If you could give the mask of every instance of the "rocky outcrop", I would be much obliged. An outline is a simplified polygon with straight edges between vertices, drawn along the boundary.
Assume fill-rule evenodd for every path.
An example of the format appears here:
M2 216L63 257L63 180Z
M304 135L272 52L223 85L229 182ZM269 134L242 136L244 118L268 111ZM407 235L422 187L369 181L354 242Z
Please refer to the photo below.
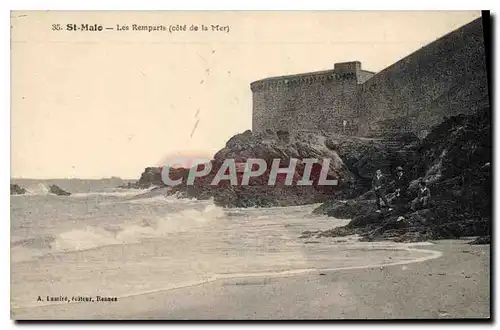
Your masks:
M201 178L197 178L192 186L181 185L173 187L170 193L179 193L186 196L201 199L213 198L216 205L227 207L261 207L299 205L323 201L328 197L342 191L342 187L349 187L355 183L355 178L346 167L336 152L327 147L325 137L313 134L299 133L289 136L285 139L272 134L253 133L249 131L233 136L227 143L225 147L214 155L214 159L210 162L211 170L209 174ZM248 185L241 185L243 174L242 170L236 174L236 185L227 180L223 180L215 185L211 185L214 178L223 165L226 159L231 159L238 163L243 163L251 159L263 159L267 165L267 169L262 175L250 178ZM327 180L338 179L339 186L320 186L318 182L322 168L319 164L312 167L310 178L312 186L302 186L297 184L304 174L305 164L301 161L307 158L328 159L329 163ZM278 174L275 185L268 185L272 164L274 159L279 159L281 168L290 166L290 159L298 159L291 185L285 184L286 174ZM186 178L188 171L177 169L172 179L179 177ZM201 169L205 165L199 165Z
M323 135L301 132L288 135L284 138L272 132L262 133L255 133L247 131L231 138L223 149L216 153L210 163L211 170L208 175L196 179L193 185L185 184L190 169L179 168L170 170L170 176L171 180L183 179L183 184L173 187L168 193L191 198L204 199L213 198L216 204L225 207L261 207L297 205L321 202L333 196L337 198L344 198L353 195L357 195L367 190L366 184L360 176L352 173L351 169L362 172L376 167L375 160L380 158L380 149L386 149L383 145L375 141L335 136L328 137ZM232 185L229 180L222 180L217 185L212 185L214 177L227 159L232 159L237 163L244 163L248 160L257 158L265 161L268 169L260 176L251 178L246 186L241 185L243 172L237 173L237 185ZM313 166L310 177L313 183L311 186L302 186L297 184L304 174L305 166L303 159L314 158L319 160L328 159L329 163L327 180L337 179L339 184L335 186L327 186L318 184L322 166L318 164ZM289 166L291 159L298 159L296 170L292 180L292 185L285 185L286 174L278 174L275 185L268 186L268 182L272 164L274 159L279 159L281 168ZM155 185L160 186L164 185L161 179L161 168L149 167L142 174L138 182L138 186L145 188ZM340 153L350 156L345 158L356 166L350 167L343 163ZM357 153L349 151L348 144L361 148ZM199 165L200 171L206 165Z
M359 234L368 240L383 239L392 239L398 241L409 241L467 236L490 236L492 186L491 159L491 118L489 108L485 108L475 114L454 116L435 127L423 141L412 148L421 156L406 164L410 174L414 179L410 185L408 198L402 201L394 211L380 214L375 212L375 202L369 193L347 202L329 201L320 206L315 212L339 218L352 218L347 226L313 234L319 236L333 236ZM418 181L423 179L427 182L432 194L432 204L426 209L412 211L410 207L411 200L415 197ZM389 202L394 195L388 194Z
M51 185L49 188L49 193L51 193L60 196L67 196L71 195L71 193L64 190L59 187L60 186L55 185Z
M384 139L370 139L333 135L315 134L307 132L297 132L283 136L270 131L263 133L255 133L248 130L231 138L223 149L216 153L210 163L211 169L209 174L195 180L194 184L189 186L185 184L190 169L179 168L170 170L171 180L183 179L184 184L172 187L169 193L190 198L205 199L213 198L216 204L225 207L262 207L298 205L322 202L331 198L336 200L356 197L369 192L371 176L379 167L387 173L398 165L407 163L415 151L401 153L399 146L414 145L418 140L415 136L403 135L392 139L392 145L388 145ZM237 185L231 185L229 180L223 180L216 185L212 185L212 181L226 159L232 159L237 163L244 163L250 159L263 159L267 165L267 170L260 176L251 178L247 186L241 186L243 173L237 173ZM313 186L302 186L297 184L304 174L305 165L302 161L308 158L329 159L328 179L338 179L338 186L326 186L317 184L321 170L321 164L313 166L310 177L313 182ZM291 186L285 184L285 174L278 174L275 186L267 186L273 159L280 159L280 167L287 167L292 159L299 159ZM147 167L135 187L145 188L164 185L161 178L161 168ZM199 170L203 169L205 165L199 165Z
M16 195L25 194L27 192L26 189L23 188L17 184L10 184L10 195Z
M149 188L153 186L161 186L165 184L162 182L161 173L161 167L147 167L141 175L141 176L137 183L136 187L139 188Z
M414 133L403 133L401 134L389 134L379 138L359 138L339 136L330 137L327 142L328 146L337 152L345 164L359 179L366 180L370 180L376 169L380 169L385 173L393 173L395 166L402 166L410 159L414 158L417 151L415 148L420 141Z

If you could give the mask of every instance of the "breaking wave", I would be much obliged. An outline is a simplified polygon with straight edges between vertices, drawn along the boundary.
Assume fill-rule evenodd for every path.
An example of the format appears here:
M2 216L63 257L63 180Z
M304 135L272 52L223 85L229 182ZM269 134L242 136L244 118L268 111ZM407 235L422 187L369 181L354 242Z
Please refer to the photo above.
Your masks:
M187 203L195 201L197 200L195 200L187 198L180 198L179 196L173 195L168 196L162 195L158 195L156 196L139 198L122 201L120 203L143 204L154 204L177 203L183 203L183 202Z
M27 191L25 195L48 195L50 194L49 190L49 186L43 183L38 183L36 184L35 184L25 187L26 191Z
M188 231L194 228L203 226L217 219L225 217L224 210L212 204L209 204L201 211L190 209L183 210L163 218L143 220L134 224L126 225L119 227L104 228L96 226L87 226L83 228L69 230L58 234L45 237L30 238L12 242L10 247L20 249L21 248L31 250L42 250L46 253L54 253L87 250L110 245L139 243L144 239L164 237L176 232Z
M127 190L122 189L122 190L111 191L105 192L96 192L78 193L74 193L70 196L72 197L79 198L85 198L93 196L97 196L118 197L125 197L136 196L144 193L146 191L142 189L125 189Z

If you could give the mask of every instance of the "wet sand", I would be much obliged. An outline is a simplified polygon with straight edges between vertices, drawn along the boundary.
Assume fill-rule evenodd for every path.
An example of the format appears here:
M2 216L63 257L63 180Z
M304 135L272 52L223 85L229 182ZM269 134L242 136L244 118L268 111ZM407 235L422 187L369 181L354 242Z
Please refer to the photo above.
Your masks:
M419 248L441 252L442 256L434 259L407 264L367 268L315 271L305 274L297 274L283 277L269 276L223 279L205 284L120 299L118 302L69 304L12 310L11 317L18 320L29 319L117 319L218 320L251 319L258 320L281 319L388 319L439 318L480 318L485 319L490 317L490 245L469 245L470 240L444 240Z

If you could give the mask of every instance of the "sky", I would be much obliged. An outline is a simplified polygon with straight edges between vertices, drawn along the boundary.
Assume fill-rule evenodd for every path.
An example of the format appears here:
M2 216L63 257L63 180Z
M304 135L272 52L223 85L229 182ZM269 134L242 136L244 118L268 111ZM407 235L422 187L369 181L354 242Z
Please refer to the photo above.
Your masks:
M211 157L230 137L251 128L252 106L251 82L266 77L332 69L335 62L360 61L363 69L377 72L425 45L480 16L478 11L377 12L172 12L15 12L11 13L11 178L98 178L114 176L130 179L137 179L146 166L160 166L162 161L173 156ZM53 31L53 24L67 25L96 24L115 29L99 31ZM132 31L133 25L186 25L187 31ZM229 26L229 32L211 30L211 25ZM191 24L199 27L199 31L189 31ZM201 24L209 27L209 31L201 31ZM129 29L116 30L118 25Z

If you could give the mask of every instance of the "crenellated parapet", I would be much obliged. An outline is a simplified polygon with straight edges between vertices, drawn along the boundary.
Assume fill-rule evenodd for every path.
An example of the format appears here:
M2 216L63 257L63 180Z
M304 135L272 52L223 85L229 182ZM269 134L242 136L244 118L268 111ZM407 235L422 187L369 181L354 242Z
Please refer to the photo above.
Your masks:
M355 131L357 123L356 113L354 109L357 88L362 80L366 80L370 73L365 71L361 70L361 63L357 61L336 63L333 69L329 70L266 78L254 82L250 85L253 95L253 106L252 129L256 131L264 131L268 129L275 131L290 131L300 129L326 129L346 133Z
M311 72L311 73L291 75L267 78L253 82L250 86L252 93L264 89L275 89L292 87L302 85L308 85L317 83L339 81L352 80L357 78L356 72L340 73L334 71L336 70L326 70L328 71Z

